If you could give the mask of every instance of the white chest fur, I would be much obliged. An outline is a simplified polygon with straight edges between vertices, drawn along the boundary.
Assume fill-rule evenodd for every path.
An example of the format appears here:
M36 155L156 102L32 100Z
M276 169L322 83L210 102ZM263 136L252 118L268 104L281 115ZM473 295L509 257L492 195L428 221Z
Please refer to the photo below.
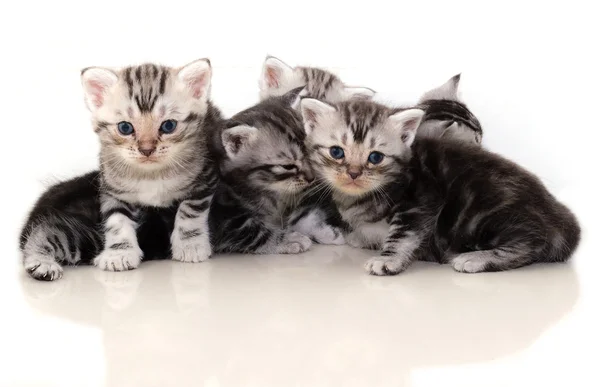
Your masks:
M185 179L179 178L165 178L153 180L133 180L126 182L121 182L123 189L127 192L116 195L121 200L131 203L139 204L148 206L165 207L170 205L174 202L183 198L187 192L183 190L187 185Z

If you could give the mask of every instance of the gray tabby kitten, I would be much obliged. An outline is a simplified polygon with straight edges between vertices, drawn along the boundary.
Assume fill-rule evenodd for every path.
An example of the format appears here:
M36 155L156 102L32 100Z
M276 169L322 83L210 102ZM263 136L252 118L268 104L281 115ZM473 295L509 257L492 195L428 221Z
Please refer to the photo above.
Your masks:
M264 61L261 77L259 82L260 92L260 99L264 100L270 97L277 96L281 96L297 88L302 87L302 91L299 96L314 98L333 103L339 102L350 99L371 99L375 93L373 90L365 87L353 87L345 85L336 75L328 71L313 67L291 67L282 61L272 56L268 56ZM299 98L292 103L292 107L299 108Z
M461 75L457 74L442 85L427 92L421 97L419 101L421 109L425 110L425 114L416 133L417 139L424 138L434 138L446 140L458 141L465 144L480 145L482 140L483 131L481 125L478 120L470 111L464 103L459 99L458 88Z
M353 246L380 249L380 256L370 259L364 267L373 275L393 275L404 271L415 260L419 259L451 264L456 271L469 273L512 269L538 262L564 262L571 256L580 239L580 228L574 215L548 192L538 178L512 162L478 147L466 146L457 142L426 139L414 140L425 111L419 109L395 110L369 101L348 101L333 106L315 99L303 99L301 106L310 157L317 174L327 181L334 191L333 200L350 230L345 240Z
M322 219L327 217L316 210L310 217L300 210L298 204L303 194L315 178L306 157L304 142L305 135L299 113L290 107L300 90L296 90L281 97L273 97L237 114L227 121L218 139L222 144L220 163L221 179L210 212L211 237L215 251L266 254L273 253L284 254L305 252L312 244L311 238L319 243L338 244L344 243L340 232L327 226Z
M100 171L53 186L38 202L30 215L21 237L21 247L25 269L36 279L53 280L62 277L62 264L77 264L91 261L102 270L117 271L136 269L144 259L171 255L172 259L185 262L199 262L208 259L212 254L207 219L211 199L217 183L217 168L209 154L210 137L221 121L220 113L209 101L211 74L210 61L203 59L177 69L148 64L117 70L95 67L84 69L81 75L86 104L92 113L93 127L101 142Z

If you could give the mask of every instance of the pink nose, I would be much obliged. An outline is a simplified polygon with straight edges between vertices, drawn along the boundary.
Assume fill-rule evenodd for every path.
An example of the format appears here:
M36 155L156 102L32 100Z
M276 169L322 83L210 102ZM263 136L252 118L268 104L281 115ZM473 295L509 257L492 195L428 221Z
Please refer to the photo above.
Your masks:
M140 153L147 157L149 157L156 149L156 147L140 147L139 150Z
M361 171L348 170L347 172L350 177L354 180L358 178L362 173Z

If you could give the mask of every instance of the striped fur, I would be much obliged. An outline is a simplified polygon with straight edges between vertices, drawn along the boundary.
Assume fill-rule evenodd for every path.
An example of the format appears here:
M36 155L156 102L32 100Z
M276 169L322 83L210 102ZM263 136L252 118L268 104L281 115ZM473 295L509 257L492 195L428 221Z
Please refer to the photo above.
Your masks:
M306 98L301 104L308 136L306 142L316 174L325 180L334 191L333 198L342 217L348 224L347 242L354 246L379 249L381 254L367 262L365 267L373 275L391 275L401 273L415 260L419 259L451 264L459 272L473 272L507 270L539 262L564 262L571 256L580 239L580 228L574 215L551 195L537 177L512 162L478 147L466 146L458 142L422 138L413 142L414 133L424 112L414 109L398 111L367 101L347 102L332 106ZM332 146L341 147L345 153L343 159L335 160L328 153ZM373 150L385 154L382 162L376 165L367 161ZM355 180L348 176L350 170L361 172Z
M208 99L210 84L210 64L204 59L179 69L175 69L149 64L131 67L118 71L96 68L85 69L82 73L86 102L92 112L94 129L101 140L100 170L51 187L36 204L22 232L21 247L25 269L36 279L49 280L60 278L63 264L93 263L101 269L115 271L134 269L145 259L162 258L170 254L174 260L197 262L207 259L211 254L208 220L208 211L218 180L218 169L211 156L211 137L221 121L220 113ZM118 122L129 121L136 131L130 135L119 134ZM161 124L166 120L176 120L176 130L171 133L161 132ZM141 153L148 146L153 147L149 155Z
M481 145L483 133L480 122L460 99L458 95L458 89L461 75L457 74L441 86L427 92L421 97L419 108L425 110L425 115L417 132L417 138L433 138L460 142L464 144Z
M309 213L301 198L313 180L313 173L305 157L304 134L300 115L288 105L299 90L292 95L270 98L233 116L225 125L219 137L222 141L221 148L220 169L222 177L210 213L211 235L215 251L226 252L261 253L300 253L311 247L311 238L321 243L340 243L341 233L326 225L326 210L317 208Z
M375 93L372 89L361 87L353 87L345 85L338 76L328 71L313 67L291 67L275 57L269 56L264 63L260 81L260 96L261 100L276 96L281 96L299 87L303 88L302 96L323 100L331 103L335 103L350 99L370 99ZM293 104L295 108L299 107L299 101Z

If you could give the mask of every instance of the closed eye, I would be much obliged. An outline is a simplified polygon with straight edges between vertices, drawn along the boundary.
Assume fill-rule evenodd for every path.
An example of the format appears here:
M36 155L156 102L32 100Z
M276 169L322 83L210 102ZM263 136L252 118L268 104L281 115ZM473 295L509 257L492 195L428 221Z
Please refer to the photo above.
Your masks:
M271 166L271 172L277 174L284 174L297 173L298 169L296 165L292 164L286 164L282 165L275 165Z

